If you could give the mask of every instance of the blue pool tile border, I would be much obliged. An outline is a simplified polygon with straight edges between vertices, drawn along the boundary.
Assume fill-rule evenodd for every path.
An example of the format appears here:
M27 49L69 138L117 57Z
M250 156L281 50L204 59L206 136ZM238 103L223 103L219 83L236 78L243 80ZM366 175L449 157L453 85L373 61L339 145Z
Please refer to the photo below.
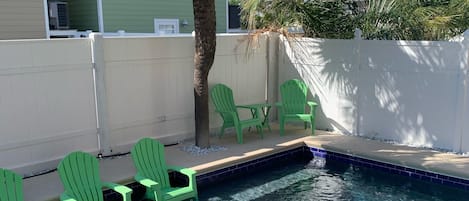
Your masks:
M328 159L349 163L358 166L374 169L380 171L394 174L412 178L433 183L440 184L447 186L453 187L464 190L469 191L469 180L464 179L420 170L412 168L396 165L388 163L371 160L365 158L344 154L338 153L317 148L313 147L308 147L310 152L313 157L318 157Z
M197 186L202 187L208 186L211 184L216 183L225 179L243 175L268 166L292 160L308 160L317 157L338 161L347 163L358 166L374 169L383 172L393 174L442 185L459 189L469 191L469 180L421 170L403 166L396 165L389 163L371 160L361 157L334 152L318 148L312 147L304 146L256 159L237 164L210 172L196 176ZM177 180L183 179L176 176Z
M275 154L245 162L221 169L196 176L197 184L199 186L204 186L213 183L217 182L224 179L241 175L252 171L256 169L260 169L269 165L298 158L304 158L308 156L306 147L302 146L297 148Z

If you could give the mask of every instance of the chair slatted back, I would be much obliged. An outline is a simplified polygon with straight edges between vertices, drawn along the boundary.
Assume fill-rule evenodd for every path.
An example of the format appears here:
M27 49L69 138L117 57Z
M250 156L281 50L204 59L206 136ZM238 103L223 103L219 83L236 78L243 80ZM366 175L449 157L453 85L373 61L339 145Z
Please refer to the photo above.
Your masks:
M216 109L220 111L228 111L235 112L237 115L237 110L234 102L233 93L231 89L227 86L223 84L217 84L212 88L211 93L211 97ZM233 121L232 116L228 115L226 115L222 113L222 118L227 122L231 122Z
M23 194L22 177L12 171L0 168L0 201L23 201Z
M305 112L305 108L307 101L307 93L308 89L305 83L304 82L297 79L293 79L285 82L281 85L280 90L282 102L283 107L282 108L284 114L304 114Z
M152 180L158 182L161 186L161 188L170 188L169 176L167 170L166 162L164 154L164 145L157 141L149 138L143 138L137 142L134 146L131 151L131 155L138 173L144 177Z
M99 169L98 160L93 156L87 153L81 152L72 152L65 157L60 163L58 167L58 172L66 193L70 196L78 200L83 201L102 201L103 197L102 186L99 174Z

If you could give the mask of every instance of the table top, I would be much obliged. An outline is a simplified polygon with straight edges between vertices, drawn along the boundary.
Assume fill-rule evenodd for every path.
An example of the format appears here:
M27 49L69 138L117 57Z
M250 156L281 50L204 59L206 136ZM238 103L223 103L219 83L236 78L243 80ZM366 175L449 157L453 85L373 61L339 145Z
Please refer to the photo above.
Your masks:
M251 107L269 107L273 106L269 103L254 103L256 104L241 105L238 106Z

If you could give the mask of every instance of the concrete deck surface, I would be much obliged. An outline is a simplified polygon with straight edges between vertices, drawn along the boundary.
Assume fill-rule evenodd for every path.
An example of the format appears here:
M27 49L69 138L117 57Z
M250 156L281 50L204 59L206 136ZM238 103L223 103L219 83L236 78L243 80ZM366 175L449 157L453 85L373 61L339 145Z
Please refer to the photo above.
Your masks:
M315 136L310 136L310 131L297 127L287 127L286 136L280 137L277 125L272 125L272 132L265 131L263 140L257 133L245 131L244 138L244 144L237 144L234 133L228 133L220 139L216 137L211 137L211 144L225 147L225 150L197 156L182 151L182 147L191 144L187 142L165 148L167 164L193 168L200 174L205 173L254 159L302 146L307 145L340 153L344 153L369 159L413 168L461 178L469 179L469 157L460 156L455 154L438 152L433 150L394 145L352 136L346 136L317 130ZM25 200L32 201L58 200L59 194L64 190L56 171L48 174L27 179L24 182ZM133 182L132 176L136 173L131 159L128 155L111 159L100 160L100 170L102 180L125 184Z

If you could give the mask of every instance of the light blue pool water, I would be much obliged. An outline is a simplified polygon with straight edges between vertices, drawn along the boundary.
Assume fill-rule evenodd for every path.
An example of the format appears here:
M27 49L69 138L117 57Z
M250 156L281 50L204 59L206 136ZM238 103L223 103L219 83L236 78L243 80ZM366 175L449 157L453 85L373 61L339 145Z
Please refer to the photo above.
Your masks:
M258 171L238 178L227 180L217 184L199 190L199 196L200 200L218 201L245 200L268 201L360 201L469 201L469 192L440 185L429 183L395 175L388 174L365 168L338 162L328 162L324 166L324 161L316 159L308 163L286 164L278 166L268 170Z

